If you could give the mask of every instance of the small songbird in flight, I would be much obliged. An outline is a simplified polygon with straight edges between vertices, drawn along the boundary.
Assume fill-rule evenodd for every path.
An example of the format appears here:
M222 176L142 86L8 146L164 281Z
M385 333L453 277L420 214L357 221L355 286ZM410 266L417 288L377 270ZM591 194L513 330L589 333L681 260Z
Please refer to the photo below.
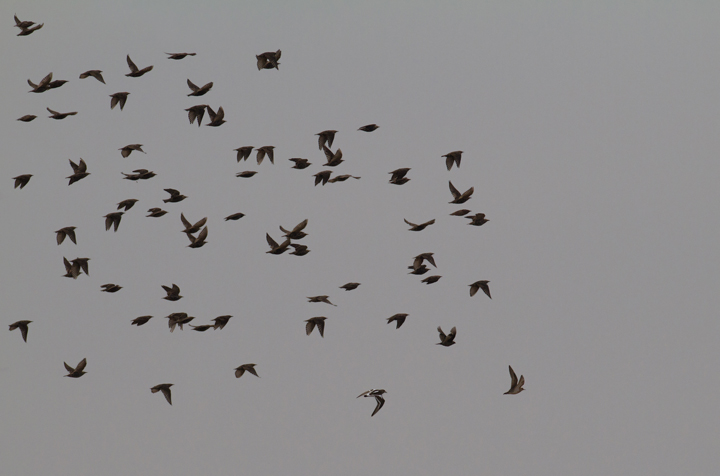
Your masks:
M314 317L305 321L306 323L306 334L309 336L317 325L317 327L321 337L324 337L324 329L326 317Z
M404 218L405 223L412 227L408 230L411 231L421 231L425 229L426 227L435 223L435 219L430 220L427 222L420 224L416 224L412 223L405 219Z
M446 158L446 166L449 172L452 167L454 163L458 169L460 167L461 157L463 151L454 151L442 156Z
M383 394L388 393L383 389L371 389L361 394L355 398L366 397L374 397L376 400L376 407L371 416L371 417L375 415L383 406L385 402L384 397L383 399Z
M151 388L151 392L153 393L162 392L169 404L172 405L171 396L171 392L170 387L174 385L169 383L163 383L165 384L160 384L155 386Z
M244 364L234 369L236 378L240 378L244 373L246 371L256 376L256 377L260 377L259 376L254 368L256 364L252 363L248 363L250 364Z
M380 127L375 124L370 124L363 126L358 129L359 131L370 132L371 132L379 128Z
M438 328L439 336L441 341L435 345L441 345L449 347L455 344L454 339L456 335L456 327L453 327L448 335L445 335L440 326Z
M127 63L131 71L131 72L124 76L131 77L139 77L152 70L153 66L149 66L142 69L139 69L135 64L130 58L127 54Z
M387 319L389 325L392 321L396 322L396 329L399 329L403 324L408 314L404 313L399 313L394 315Z
M69 373L64 376L74 378L78 378L85 374L84 369L87 363L86 358L83 358L77 365L75 368L73 368L64 362L64 366Z
M523 388L525 382L523 374L521 375L519 381L514 371L510 365L509 370L511 378L511 389L503 394L512 394L510 395L518 394L526 389Z
M56 237L58 245L62 244L66 236L75 244L77 244L76 239L75 231L76 227L72 226L66 227L60 229L55 232L57 235Z
M33 321L25 320L21 320L9 325L9 330L11 331L16 329L20 329L22 337L25 343L26 341L27 343L28 325L28 324L32 322Z
M20 175L13 178L13 180L15 180L14 188L18 188L18 187L22 189L28 184L32 176L32 174L26 174L24 175Z
M463 193L462 194L455 188L451 182L449 182L449 187L454 199L448 203L455 204L459 204L464 203L471 198L474 191L474 187L472 187Z
M491 296L488 284L490 282L487 280L480 280L470 285L470 297L474 296L480 288L490 299Z

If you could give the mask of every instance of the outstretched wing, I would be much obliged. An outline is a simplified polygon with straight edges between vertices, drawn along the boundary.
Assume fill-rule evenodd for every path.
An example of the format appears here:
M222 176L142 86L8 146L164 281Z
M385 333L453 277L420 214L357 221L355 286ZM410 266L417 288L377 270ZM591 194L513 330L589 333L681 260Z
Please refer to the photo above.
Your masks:
M380 395L375 395L375 397L377 404L375 409L371 416L371 417L375 415L383 406L385 402L384 398Z

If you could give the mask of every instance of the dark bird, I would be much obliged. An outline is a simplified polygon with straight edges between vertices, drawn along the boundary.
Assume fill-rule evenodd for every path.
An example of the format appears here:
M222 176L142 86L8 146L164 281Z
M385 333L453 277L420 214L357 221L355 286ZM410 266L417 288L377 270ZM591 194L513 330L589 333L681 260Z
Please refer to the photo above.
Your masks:
M71 160L69 160L71 166L73 170L73 174L67 177L69 181L68 185L78 181L90 175L87 171L87 165L81 157L78 164L75 163Z
M185 218L183 213L181 213L181 220L185 228L182 232L187 233L196 233L205 225L207 221L207 217L203 218L194 224L190 222Z
M421 231L426 228L426 227L435 223L435 219L433 219L424 223L418 225L410 222L408 220L404 219L405 223L412 227L408 230L410 231Z
M78 113L76 112L72 112L62 113L49 109L51 108L46 108L52 115L48 117L53 119L60 120L72 115L76 115Z
M485 219L485 214L483 213L478 213L472 216L466 217L467 218L471 220L468 224L469 225L477 226L481 226L490 220Z
M180 60L188 56L194 56L197 54L195 53L164 53L170 56L167 59Z
M291 244L291 245L294 249L294 251L290 253L291 255L302 256L303 256L309 253L310 251L306 245L296 244Z
M161 217L168 213L168 212L157 207L152 208L148 209L148 213L150 213L145 217Z
M280 230L284 232L284 236L289 239L295 240L299 240L308 235L304 232L302 230L306 227L308 223L308 219L305 219L297 225L290 231L289 231L281 226L279 226Z
M166 203L170 202L174 203L179 202L183 200L188 197L181 195L179 191L175 189L168 188L163 190L170 194L170 196L168 199L164 199L163 202Z
M111 283L107 284L101 285L102 290L101 291L103 292L114 293L118 291L123 288L121 286L114 284Z
M449 172L454 163L458 169L460 167L461 157L463 151L454 151L447 154L442 156L442 157L446 158L446 166Z
M191 233L187 233L188 238L190 239L191 243L188 247L195 248L203 247L206 243L206 239L208 234L208 230L207 226L201 230L197 237L193 237Z
M335 134L339 131L333 130L327 130L316 134L314 134L318 136L318 142L319 148L321 151L327 142L327 147L331 147L334 140Z
M128 96L131 93L127 92L118 92L110 95L111 99L111 109L114 109L115 106L119 104L120 106L120 110L123 110L125 104Z
M19 121L26 122L30 122L36 118L38 117L35 115L25 115L17 119Z
M410 169L411 168L401 168L394 171L388 173L391 174L391 178L388 182L392 184L401 185L411 180L405 176Z
M213 82L210 82L201 87L197 86L188 79L187 78L187 83L192 92L187 95L190 96L201 96L205 94L210 91L213 86Z
M171 288L165 285L161 285L168 295L162 298L169 301L175 301L180 300L183 296L180 295L180 289L177 285L173 283Z
M273 149L276 148L273 146L264 146L256 149L258 154L256 156L257 160L257 164L260 165L266 154L270 162L274 164L274 153Z
M30 27L36 23L32 21L20 21L17 16L15 14L14 19L16 23L15 27L17 27L21 29L21 30L26 29Z
M256 56L258 70L267 69L273 69L271 68L279 69L279 60L281 56L281 50L277 50L276 52L266 52Z
M132 152L133 151L138 151L144 153L145 153L142 149L142 144L129 144L119 149L123 158L127 158ZM121 107L122 109L122 105L121 103Z
M74 378L78 378L85 374L84 369L87 364L86 358L83 358L77 365L75 368L73 368L64 362L64 366L69 373L64 376Z
M127 199L122 201L117 204L117 210L124 208L126 212L127 211L134 206L134 204L139 200L137 199Z
M440 326L438 327L439 337L441 341L435 345L451 346L455 344L454 339L456 335L456 327L453 327L448 335L445 335Z
M259 377L254 368L256 364L252 363L248 363L250 364L244 364L234 369L236 378L240 378L244 373L246 371L256 376L257 377Z
M20 329L22 337L25 342L27 342L28 326L28 324L32 322L33 321L25 320L21 320L9 325L9 330L11 331L16 329Z
M318 303L320 302L329 304L333 306L337 306L329 301L329 296L325 295L320 295L322 296L318 296L308 297L309 302Z
M491 296L488 284L490 282L487 280L480 280L470 285L470 297L474 296L480 288L490 299Z
M200 127L205 111L209 106L205 105L197 105L184 110L188 112L188 117L191 125L197 120L198 127Z
M290 238L287 239L280 245L271 238L269 234L266 234L266 239L268 243L272 250L265 252L271 254L278 255L284 253L288 248L290 244Z
M450 214L450 216L463 216L471 212L467 209L460 209Z
M69 227L65 227L55 231L57 240L57 244L60 245L64 241L66 236L75 244L77 244L76 239L75 231L76 227L71 226Z
M157 175L155 173L146 169L139 169L132 171L135 173L131 174L122 173L125 177L123 178L134 181L141 180L147 180Z
M327 183L333 171L329 170L325 170L314 174L315 180L315 186L316 186L321 183L322 183L323 186Z
M45 76L38 84L33 83L30 79L26 80L32 89L30 92L37 93L41 93L50 89L51 89L50 85L52 81L53 73L51 72Z
M244 146L233 150L237 152L237 160L238 164L242 159L246 161L249 157L251 153L254 148L253 146Z
M404 313L399 313L394 315L387 319L389 325L392 321L396 322L396 329L399 329L403 324L408 314Z
M89 77L93 77L102 83L105 84L105 82L102 75L102 71L100 70L89 70L79 75L80 80L81 79L85 79Z
M238 220L246 215L238 211L238 213L233 214L228 216L224 218L225 221L232 220Z
M33 27L25 28L21 29L21 32L16 36L27 36L40 29L44 26L44 24L40 24Z
M171 396L171 391L170 387L174 385L175 384L167 383L163 383L165 384L160 384L155 386L151 388L151 392L153 393L162 392L169 404L172 405Z
M310 335L315 327L317 326L319 332L322 338L324 335L324 330L326 317L314 317L305 321L306 323L306 335Z
M459 204L464 203L471 198L474 191L474 187L472 187L461 194L453 185L450 181L449 183L449 187L452 194L454 198L452 201L448 203L455 204Z
M76 280L81 271L80 264L75 262L72 263L63 257L63 261L66 271L65 277L71 277Z
M523 374L518 381L518 379L514 371L510 365L509 370L511 378L511 389L503 394L512 394L510 395L518 394L526 389L523 388L525 382Z
M215 327L212 325L203 325L197 326L191 325L189 326L193 329L192 330L200 332L204 332L210 329Z
M385 401L382 395L388 392L383 389L372 389L362 393L356 398L365 397L374 397L376 401L376 405L375 409L372 414L371 417L375 415L384 405Z
M294 164L291 168L298 169L304 169L310 166L311 164L307 159L299 158L292 158L288 160L294 162Z
M407 274L419 275L426 274L429 270L429 268L423 264L417 267L412 266L408 266L408 269L411 269L414 270Z
M169 319L168 324L171 333L173 332L176 326L179 326L180 330L183 330L183 325L188 323L194 319L194 317L190 316L186 313L182 312L176 312L165 317Z
M143 325L149 321L153 316L149 315L145 315L147 316L141 316L136 318L132 320L131 325L135 325L139 327L139 326Z
M437 268L436 264L433 257L434 253L429 252L427 253L422 253L414 257L412 268L417 269L421 267L424 261L428 261L432 265Z
M323 145L322 149L325 154L327 161L324 165L333 167L338 165L344 161L342 158L343 155L341 149L339 149L334 153L327 147Z
M339 175L333 178L328 180L329 183L343 182L349 179L349 178L360 179L361 177L354 176L347 174L342 174L344 175Z
M214 329L219 329L217 328L223 329L228 322L229 320L232 316L230 315L224 315L213 319L212 320L214 323Z
M22 189L29 183L29 181L33 175L31 174L23 174L25 175L20 175L13 178L14 181L15 179L14 188L18 188L18 187Z
M432 284L438 281L442 277L438 275L433 275L422 280L421 282L422 282L429 285L430 284Z
M257 171L244 171L236 174L236 177L243 178L249 178L257 174Z
M360 283L350 282L342 286L339 287L346 290L346 291L350 291L355 289L360 286Z
M358 129L360 131L370 132L374 131L380 127L375 124L370 124L363 126Z
M154 66L148 66L142 69L138 69L138 68L130 58L127 54L127 63L129 67L131 72L124 76L131 77L139 77L152 70Z
M220 106L217 113L209 106L207 106L207 110L210 117L211 122L207 123L206 126L217 127L221 125L226 122L224 119L224 109Z
M107 231L114 226L114 231L116 232L119 226L122 216L124 212L115 211L104 216L105 220L106 231Z
M89 275L89 263L90 258L77 258L73 260L72 261L73 266L76 266L80 268L87 275Z

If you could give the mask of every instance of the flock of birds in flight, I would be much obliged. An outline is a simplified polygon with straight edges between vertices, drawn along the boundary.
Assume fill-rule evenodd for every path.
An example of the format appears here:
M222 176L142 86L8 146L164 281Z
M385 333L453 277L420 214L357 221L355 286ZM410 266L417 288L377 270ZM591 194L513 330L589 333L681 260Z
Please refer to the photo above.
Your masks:
M285 239L279 244L267 233L266 238L270 250L265 253L277 255L282 254L292 247L291 255L302 256L310 252L307 246L291 242L303 239L307 234L304 230L309 223L306 218L291 230L279 226ZM224 329L232 315L223 315L212 320L213 324L198 325L188 324L195 318L183 312L174 312L167 316L170 331L187 324L195 331L203 332L209 329ZM193 224L181 213L180 218L191 249L205 246L208 233L207 216ZM201 126L206 110L211 120L205 126L218 127L225 123L223 107L215 111L209 105L203 104L186 109L190 124ZM343 162L342 150L331 151L337 130L325 130L317 134L319 149L323 151L327 161L324 166L334 167ZM256 159L259 166L265 157L274 164L274 146L244 146L236 149L238 163L249 158L253 150L257 150ZM104 216L106 230L118 230L123 214L132 208L138 199L127 199L117 203L117 210ZM76 279L83 273L89 275L89 258L67 259L63 257L66 276ZM425 262L437 268L433 253L421 253L413 258L409 274L422 275L430 271ZM32 93L40 93L60 87L69 81L54 80L52 71L36 84L28 79ZM279 69L281 50L256 55L258 70ZM331 177L333 170L324 170L314 174L315 185L340 182L357 177L347 174ZM78 163L70 161L73 172L68 178L70 185L89 176L86 162L81 158ZM469 214L471 210L461 209L449 214L470 219L469 225L480 226L488 222L484 213ZM473 186L462 193L449 181L449 188L453 198L450 204L463 204L470 199L474 191ZM385 389L371 389L357 396L375 398L376 405L372 417L384 406ZM27 36L44 27L31 21L21 21L15 16L16 27L21 30L18 36ZM308 336L316 328L323 338L326 317L314 317L306 320L305 330ZM67 238L77 245L74 225L56 230L57 245L62 244ZM524 390L524 376L517 377L510 365L511 387L505 394L515 395ZM74 368L64 362L67 377L78 378L85 374L87 362L84 357ZM390 184L402 185L411 180L406 176L411 168L400 168L391 172ZM136 169L131 174L123 173L125 179L134 181L151 179L157 174L146 169ZM463 151L453 151L443 156L448 172L454 166L459 169ZM139 69L128 55L126 59L129 69L128 77L140 77L153 70L153 65ZM213 88L212 81L199 88L188 79L187 84L191 91L188 96L197 97L205 95ZM490 298L489 280L479 280L469 285L471 298L480 290ZM176 302L182 298L180 288L174 283L170 286L161 285L167 294L163 299ZM111 93L111 110L118 106L122 111L127 101L129 92ZM438 327L440 341L436 344L449 347L455 344L456 326L447 335ZM27 342L29 320L21 320L9 325L9 331L19 329L23 340ZM240 378L246 371L259 378L254 363L246 363L234 369L236 378ZM152 393L162 392L168 403L172 405L170 383L162 383L151 388ZM176 203L188 198L176 189L164 189L170 196L163 202ZM119 149L124 159L134 151L144 153L141 144L129 144ZM29 184L32 174L24 174L14 177L14 187L22 189ZM92 77L105 85L101 70L89 70L79 75L80 79ZM410 231L418 232L435 223L433 219L418 225L404 219ZM388 325L394 321L398 330L403 324L409 314L399 313L387 318ZM294 169L305 169L312 164L306 159L290 158ZM53 119L60 120L76 115L77 111L61 113L47 108ZM328 295L308 296L308 302L332 304ZM156 207L149 208L147 217L160 217L169 212ZM114 293L122 289L118 284L109 283L101 286L103 292ZM134 318L130 324L140 327L153 317L147 315ZM196 53L167 53L168 59L179 60ZM379 128L376 124L368 124L357 129L369 133ZM442 276L434 275L421 280L427 285L437 282ZM356 289L361 284L352 282L339 287L348 291ZM238 172L237 177L251 178L257 171ZM225 217L225 221L243 218L244 213L236 213ZM17 119L23 122L32 122L38 116L26 115Z

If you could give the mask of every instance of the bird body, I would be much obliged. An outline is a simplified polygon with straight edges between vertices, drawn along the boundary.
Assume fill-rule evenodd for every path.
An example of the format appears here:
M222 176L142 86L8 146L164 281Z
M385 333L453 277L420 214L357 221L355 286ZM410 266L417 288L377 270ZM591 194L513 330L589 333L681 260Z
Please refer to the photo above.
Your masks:
M509 370L511 378L511 389L503 394L512 394L510 395L518 394L526 389L523 388L525 382L524 378L525 377L521 375L520 379L518 379L514 371L510 365Z
M33 321L25 320L21 320L9 325L9 330L11 331L16 329L20 329L22 337L25 343L26 341L27 343L28 325L28 324L32 322Z

